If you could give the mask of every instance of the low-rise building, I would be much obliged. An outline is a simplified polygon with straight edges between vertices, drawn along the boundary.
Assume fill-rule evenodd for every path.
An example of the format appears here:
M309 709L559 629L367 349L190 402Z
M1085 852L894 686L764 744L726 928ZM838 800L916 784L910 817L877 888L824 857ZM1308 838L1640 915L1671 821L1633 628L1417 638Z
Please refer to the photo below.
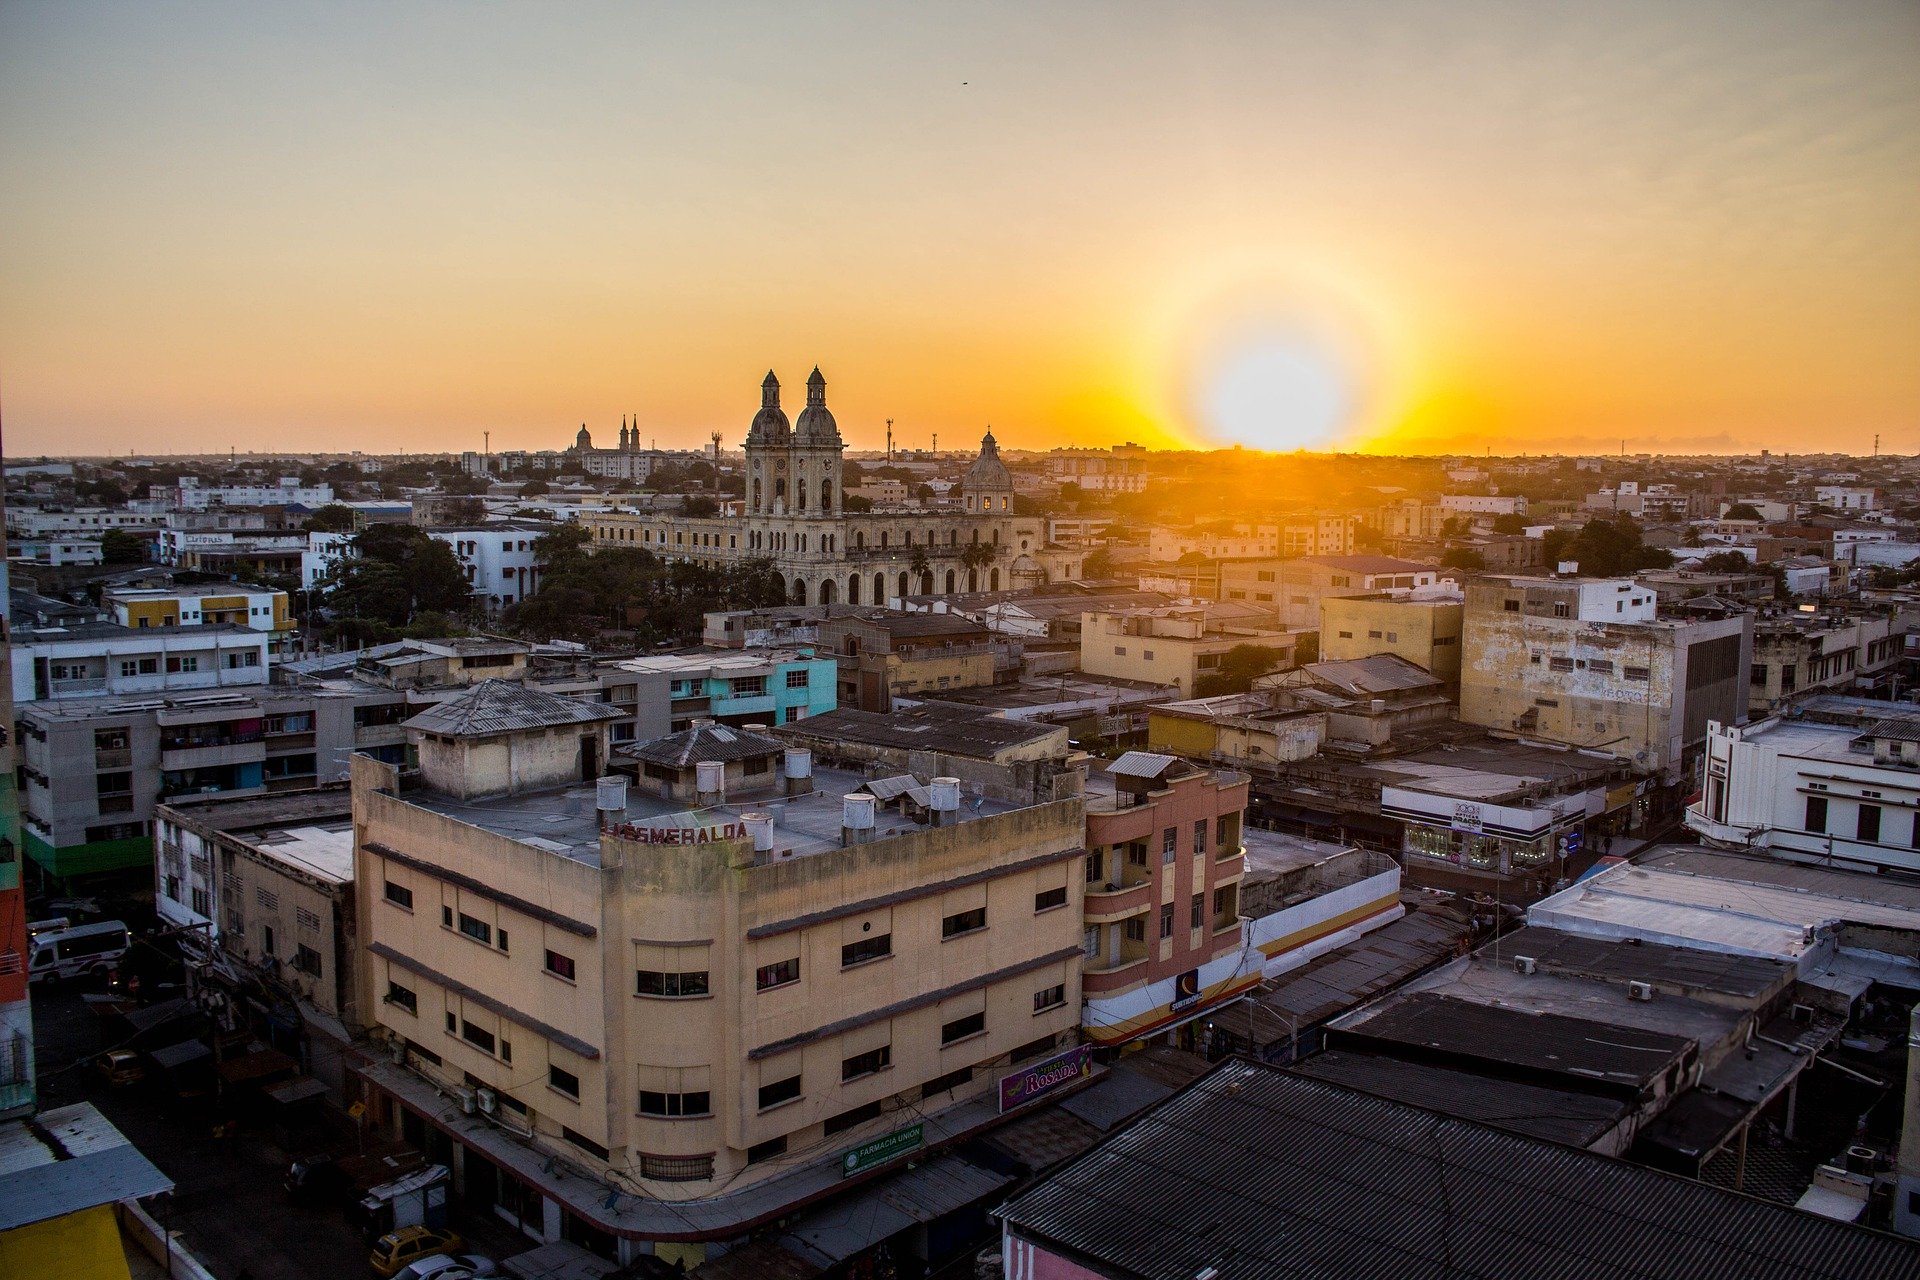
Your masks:
M22 627L13 632L12 686L15 705L51 700L160 693L263 685L268 682L270 638L259 631L229 623L131 628L110 622L57 627Z
M636 657L615 662L606 679L617 679L613 672L629 672L641 682L640 694L652 694L658 682L665 681L667 699L665 729L646 724L637 739L686 729L703 719L734 726L787 724L835 709L840 667L832 656L810 650L765 648L747 651L695 652ZM641 697L640 703L653 704L654 697Z
M361 758L354 761L357 915L367 941L362 1000L392 1051L362 1070L376 1132L440 1131L462 1148L455 1174L470 1205L507 1204L545 1238L588 1238L624 1263L645 1252L689 1263L810 1201L938 1151L1021 1107L1003 1081L1069 1043L1079 1020L1084 818L1081 800L931 783L924 816L879 797L870 778L812 764L695 811L596 779L607 748L593 706L507 685L480 684L418 725L418 780Z
M537 546L538 540L555 526L527 521L505 521L477 525L437 527L427 530L428 534L454 551L478 605L490 617L538 591L544 564Z
M1079 669L1091 674L1172 686L1184 693L1192 693L1200 677L1219 669L1226 654L1239 646L1257 646L1276 651L1271 670L1285 670L1297 665L1304 641L1310 644L1312 635L1271 625L1225 621L1201 606L1083 613L1081 627Z
M1457 686L1460 680L1464 598L1455 592L1417 594L1385 593L1323 597L1320 603L1319 654L1323 660L1359 659L1379 654L1393 654L1417 665L1448 685Z
M113 622L128 628L179 627L230 624L269 634L269 652L279 654L287 645L298 624L291 614L288 597L284 591L238 583L160 586L156 587L110 587L103 592L102 603L111 610Z
M1920 624L1920 614L1904 608L1848 611L1836 606L1817 611L1809 604L1806 611L1770 611L1755 621L1748 696L1749 714L1763 715L1812 695L1872 689L1892 678L1905 652L1906 637ZM1724 723L1736 723L1735 717L1724 717Z
M103 561L103 547L98 539L51 537L45 538L17 540L10 543L10 555L32 565L55 567L100 565Z
M1709 720L1739 723L1746 715L1745 675L1754 650L1752 617L1745 614L1722 618L1661 619L1654 590L1624 579L1485 578L1467 585L1462 648L1460 719L1505 734L1556 743L1629 761L1638 771L1676 782L1683 776L1690 754L1703 745Z
M867 609L848 612L825 619L818 625L821 647L836 656L839 666L839 703L867 711L884 712L893 708L893 698L994 684L996 661L992 634L985 625L954 613L908 613Z

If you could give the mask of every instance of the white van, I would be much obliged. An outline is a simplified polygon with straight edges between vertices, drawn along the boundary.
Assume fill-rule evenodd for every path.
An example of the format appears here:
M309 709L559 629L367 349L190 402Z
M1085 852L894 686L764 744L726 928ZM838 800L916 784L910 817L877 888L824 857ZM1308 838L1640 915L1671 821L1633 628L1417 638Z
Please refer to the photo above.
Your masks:
M29 982L69 980L84 975L104 975L129 948L128 929L122 921L111 920L91 924L37 933L32 938L29 965Z

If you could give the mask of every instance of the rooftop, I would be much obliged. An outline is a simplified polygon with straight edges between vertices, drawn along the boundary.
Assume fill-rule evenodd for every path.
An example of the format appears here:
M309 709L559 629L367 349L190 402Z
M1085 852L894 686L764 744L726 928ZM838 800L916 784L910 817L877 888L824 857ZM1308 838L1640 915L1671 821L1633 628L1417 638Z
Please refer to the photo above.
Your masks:
M407 729L465 738L477 738L541 728L592 724L621 717L623 713L610 706L556 695L512 681L489 678L405 721Z
M830 624L863 624L884 631L894 639L940 636L977 635L986 629L982 622L951 612L922 612L908 613L884 610L870 610L852 614L835 616L829 620Z
M1573 1147L1585 1147L1603 1137L1632 1109L1628 1101L1506 1079L1489 1088L1489 1078L1473 1071L1335 1049L1311 1056L1289 1068L1294 1072L1400 1102L1483 1123L1491 1127Z
M673 675L708 673L718 676L761 673L778 664L821 659L831 661L833 655L809 649L787 648L755 648L750 650L730 649L714 649L639 656L619 660L613 664L620 669L640 673L663 673Z
M1576 1276L1586 1280L1674 1280L1737 1276L1749 1280L1824 1280L1847 1275L1920 1277L1920 1243L1847 1225L1639 1166L1496 1129L1249 1061L1232 1060L1000 1210L1015 1236L1052 1247L1108 1276L1171 1280L1209 1274L1224 1280L1276 1280L1284 1276Z
M173 1183L89 1103L81 1103L42 1111L31 1119L0 1124L0 1233L106 1204L140 1199L173 1189Z
M747 730L714 724L697 726L644 743L623 746L615 749L616 756L681 769L700 762L722 762L762 757L783 752L785 746L776 740Z
M1357 697L1367 697L1385 693L1439 688L1444 683L1417 664L1395 654L1381 653L1358 659L1318 661L1307 665L1301 669L1315 680Z
M735 797L716 805L692 810L630 787L623 821L637 827L681 831L714 828L738 830L745 815L761 813L774 818L774 849L804 856L842 847L842 796L860 790L870 781L867 774L814 764L814 793L789 798L772 789ZM422 790L405 792L405 801L454 819L595 866L600 864L600 833L596 787L589 784L560 789L467 800ZM927 829L891 806L877 804L872 840ZM1007 812L1022 806L996 801L964 787L959 815L960 821Z
M1054 726L996 716L959 705L932 701L882 715L844 707L775 728L774 735L810 741L842 742L881 747L932 751L984 759L1005 750L1037 744L1063 731Z
M1365 574L1438 573L1438 566L1389 556L1372 554L1353 554L1349 555L1311 555L1299 557L1300 562Z
M108 587L104 594L109 600L120 601L151 599L197 598L209 596L228 596L248 594L285 594L276 589L254 584L227 582L223 583L177 584L164 587Z
M81 641L103 644L133 641L143 642L176 637L195 639L225 635L248 638L264 644L267 638L265 633L235 623L191 624L133 628L109 622L86 622L52 627L20 627L14 632L14 642L21 644L48 644Z

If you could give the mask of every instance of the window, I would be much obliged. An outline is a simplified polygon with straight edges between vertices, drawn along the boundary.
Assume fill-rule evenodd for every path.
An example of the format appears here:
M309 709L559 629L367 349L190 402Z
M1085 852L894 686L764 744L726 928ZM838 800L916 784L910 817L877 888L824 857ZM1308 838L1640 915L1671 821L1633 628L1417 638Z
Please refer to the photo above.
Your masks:
M1521 605L1519 600L1510 598L1503 601L1503 605L1504 611L1512 613L1520 613Z
M1145 921L1143 916L1136 916L1126 919L1123 923L1125 937L1129 941L1139 942L1145 940Z
M1160 921L1159 938L1168 939L1173 936L1175 911L1173 904L1163 904L1160 910Z
M796 957L759 967L756 972L756 990L767 990L798 982L800 978L800 959Z
M1235 897L1234 886L1229 885L1215 889L1213 896L1213 908L1216 915L1224 915L1232 909Z
M1068 900L1068 892L1066 886L1060 886L1041 891L1035 895L1035 912L1038 913L1065 906Z
M1143 842L1134 842L1128 845L1127 854L1129 864L1138 867L1144 868L1147 864L1147 853Z
M549 1064L549 1087L577 1100L579 1096L580 1084L577 1076L558 1067Z
M890 1066L890 1043L843 1059L842 1072L843 1083L882 1071Z
M985 1012L978 1012L943 1024L941 1034L942 1045L947 1045L971 1036L984 1033L985 1027Z
M462 1019L460 1035L462 1039L490 1054L496 1052L496 1040L492 1033Z
M1205 893L1196 893L1191 896L1190 907L1190 928L1197 929L1203 927L1205 916Z
M972 1067L964 1067L926 1081L921 1088L921 1097L923 1101L931 1100L940 1094L962 1086L970 1082L972 1077Z
M1017 1062L1051 1051L1054 1047L1057 1037L1052 1033L1026 1043L1013 1049L1010 1054L1010 1061Z
M606 1147L567 1127L562 1126L562 1135L569 1142L602 1160L607 1160L609 1153ZM700 1177L711 1176L711 1156L705 1158L707 1172L693 1176ZM642 1156L643 1176L661 1176L646 1173L644 1168L649 1157Z
M1623 670L1624 677L1629 680L1644 682L1650 680L1650 668L1646 666L1626 665Z
M796 1075L763 1085L758 1089L758 1107L763 1110L800 1097L802 1081L800 1075Z
M410 1014L417 1015L417 994L412 990L390 980L384 1002L404 1009Z
M458 932L482 943L492 944L492 928L488 923L461 912L458 918Z
M1819 796L1810 796L1806 798L1805 821L1805 829L1811 833L1824 833L1826 829L1828 806L1827 798Z
M1085 860L1085 882L1090 883L1100 882L1104 877L1105 854L1103 850L1096 850L1089 853Z
M1549 668L1556 672L1572 672L1574 668L1574 662L1572 658L1555 656L1549 659Z
M1207 849L1207 836L1209 823L1207 819L1203 818L1193 821L1192 850L1196 856L1201 854Z
M800 689L809 688L810 674L806 669L788 671L785 676L785 687L789 689Z
M849 1129L881 1116L884 1111L882 1103L877 1100L828 1118L823 1124L823 1133L830 1135Z
M746 1152L746 1163L750 1165L773 1159L785 1154L787 1149L787 1140L784 1134L763 1142L749 1146Z
M1177 849L1177 827L1168 827L1163 830L1163 863L1171 863L1175 860Z
M986 928L986 913L984 907L971 909L947 916L942 921L942 939L963 935L982 930Z
M709 995L709 971L669 972L638 970L636 993L641 996L660 998L679 998L702 997Z
M1856 837L1860 842L1877 843L1880 837L1881 815L1881 806L1862 804L1858 808Z
M257 905L268 911L277 911L279 903L278 894L270 892L262 888L256 888L255 894Z
M452 907L443 905L442 910L442 921L443 927L452 928L454 924L454 917Z
M1065 1005L1065 984L1058 984L1035 992L1033 998L1033 1012L1037 1014Z
M572 958L549 949L544 952L544 967L547 972L567 981L571 982L576 980L576 965Z
M509 952L509 936L508 932L505 928L501 928L496 931L495 946L503 953Z
M321 958L318 950L303 944L298 944L292 966L299 971L316 978L321 975Z
M842 967L844 968L890 956L891 952L891 933L868 938L864 938L842 946Z

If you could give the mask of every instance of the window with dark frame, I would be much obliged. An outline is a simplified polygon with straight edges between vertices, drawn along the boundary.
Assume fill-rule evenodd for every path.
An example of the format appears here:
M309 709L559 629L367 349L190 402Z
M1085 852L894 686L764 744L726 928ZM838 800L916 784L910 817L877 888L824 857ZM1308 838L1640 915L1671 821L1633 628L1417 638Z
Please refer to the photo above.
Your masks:
M544 954L544 969L555 976L571 982L576 980L576 963L572 958L547 948Z
M549 1064L549 1086L570 1097L578 1099L580 1092L580 1083L577 1076L557 1066Z
M660 971L636 970L636 993L641 996L656 998L693 998L709 996L709 971L664 972Z
M966 910L944 917L942 923L942 939L949 938L986 929L986 912L984 906Z
M842 1080L846 1082L876 1073L891 1066L891 1046L887 1044L843 1059Z
M891 933L858 939L842 946L842 968L891 956Z
M1059 886L1041 891L1035 895L1035 912L1039 913L1066 905L1068 898L1068 892L1066 886Z
M983 1010L943 1024L941 1032L941 1043L945 1045L984 1032L985 1028L985 1014Z
M758 1091L758 1107L763 1110L800 1097L802 1092L802 1077L796 1074L761 1086Z
M1065 1004L1065 984L1058 984L1035 992L1033 998L1033 1012L1037 1014Z
M764 991L798 982L800 978L800 958L795 957L759 967L756 972L756 990Z

